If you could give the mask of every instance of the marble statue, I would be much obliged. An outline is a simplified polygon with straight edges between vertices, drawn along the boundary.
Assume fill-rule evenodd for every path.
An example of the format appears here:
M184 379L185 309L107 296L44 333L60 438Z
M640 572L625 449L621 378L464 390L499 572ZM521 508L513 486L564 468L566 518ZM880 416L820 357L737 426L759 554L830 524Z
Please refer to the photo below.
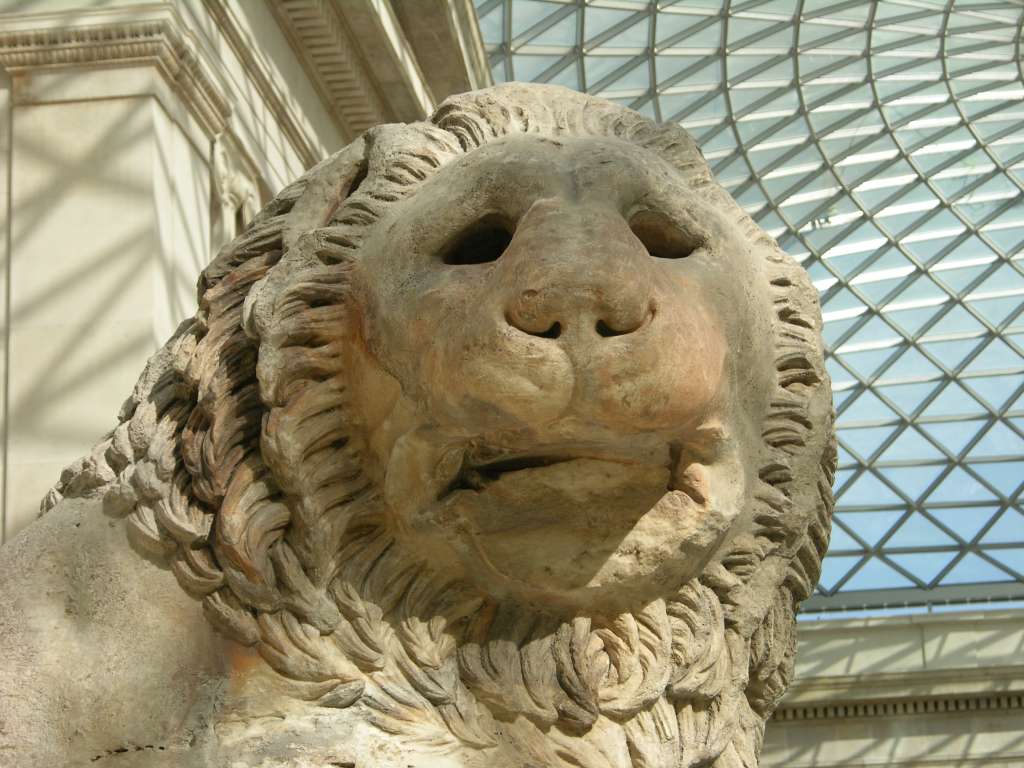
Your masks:
M720 187L688 134L610 102L551 86L506 85L449 98L427 122L376 127L289 186L205 269L198 286L199 309L151 359L112 432L61 477L44 502L44 515L0 552L0 762L6 765L283 767L755 768L765 725L793 672L795 610L815 586L829 534L835 450L816 295L805 273Z

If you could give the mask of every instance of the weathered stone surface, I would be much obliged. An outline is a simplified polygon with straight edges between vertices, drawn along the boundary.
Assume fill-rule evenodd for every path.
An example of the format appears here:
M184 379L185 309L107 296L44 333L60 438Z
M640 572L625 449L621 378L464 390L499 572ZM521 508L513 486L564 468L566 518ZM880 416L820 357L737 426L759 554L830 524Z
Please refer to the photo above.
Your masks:
M48 514L1 552L0 754L18 755L17 765L394 766L754 767L766 719L788 683L794 654L794 611L814 586L828 534L834 454L829 386L823 366L816 297L804 273L718 187L688 135L618 106L556 87L511 85L452 98L427 123L376 128L289 187L207 268L199 284L200 310L150 361L112 434L64 475L47 499Z

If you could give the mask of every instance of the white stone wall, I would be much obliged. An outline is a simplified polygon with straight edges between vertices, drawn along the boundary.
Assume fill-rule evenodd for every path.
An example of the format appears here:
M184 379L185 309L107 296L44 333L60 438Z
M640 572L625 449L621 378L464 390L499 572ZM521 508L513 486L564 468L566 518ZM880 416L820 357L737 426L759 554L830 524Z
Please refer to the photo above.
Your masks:
M948 613L900 617L801 623L796 680L767 729L761 768L1021 768L1024 764L1024 611Z
M117 413L149 356L195 308L195 281L216 248L222 184L255 190L256 208L317 160L344 144L339 126L310 83L299 60L265 4L194 0L154 3L35 0L8 11L0 4L0 421L0 541L10 537L35 517L40 500L66 464L87 452L91 445L116 423ZM229 179L214 171L214 143L230 148Z

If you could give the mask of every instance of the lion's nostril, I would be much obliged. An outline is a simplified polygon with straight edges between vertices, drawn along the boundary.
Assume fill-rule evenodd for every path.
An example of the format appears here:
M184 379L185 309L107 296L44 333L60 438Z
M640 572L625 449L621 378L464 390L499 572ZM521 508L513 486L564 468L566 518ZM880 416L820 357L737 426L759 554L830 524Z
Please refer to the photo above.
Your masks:
M530 334L542 338L557 339L561 333L561 324L555 321L547 330L540 332Z
M541 330L533 330L537 327L537 323L523 321L512 314L507 314L505 318L507 323L511 326L528 335L540 338L555 339L559 338L562 332L562 326L560 322L555 321L545 329Z
M638 326L620 330L612 327L603 320L598 320L595 327L598 334L603 337L612 337L630 334L640 328Z

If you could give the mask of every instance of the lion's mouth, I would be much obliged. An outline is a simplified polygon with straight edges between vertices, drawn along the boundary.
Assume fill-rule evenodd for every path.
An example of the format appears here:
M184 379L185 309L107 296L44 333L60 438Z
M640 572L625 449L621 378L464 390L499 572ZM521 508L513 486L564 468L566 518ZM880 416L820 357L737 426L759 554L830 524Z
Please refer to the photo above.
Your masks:
M443 498L459 491L481 492L488 486L504 477L515 473L545 468L577 460L584 457L560 455L530 455L502 459L474 465L466 462L453 481L443 492L439 498Z
M507 456L482 462L474 462L466 458L453 480L445 486L437 498L442 501L460 492L481 493L501 481L514 481L519 478L526 480L548 478L557 475L564 481L571 481L573 477L573 467L564 465L603 464L610 468L634 467L639 470L656 465L633 457L603 455L596 453L574 455L562 453ZM677 451L670 451L670 458L667 464L668 480L665 491L679 491L690 497L693 502L703 505L706 501L706 468L699 464L679 465Z

